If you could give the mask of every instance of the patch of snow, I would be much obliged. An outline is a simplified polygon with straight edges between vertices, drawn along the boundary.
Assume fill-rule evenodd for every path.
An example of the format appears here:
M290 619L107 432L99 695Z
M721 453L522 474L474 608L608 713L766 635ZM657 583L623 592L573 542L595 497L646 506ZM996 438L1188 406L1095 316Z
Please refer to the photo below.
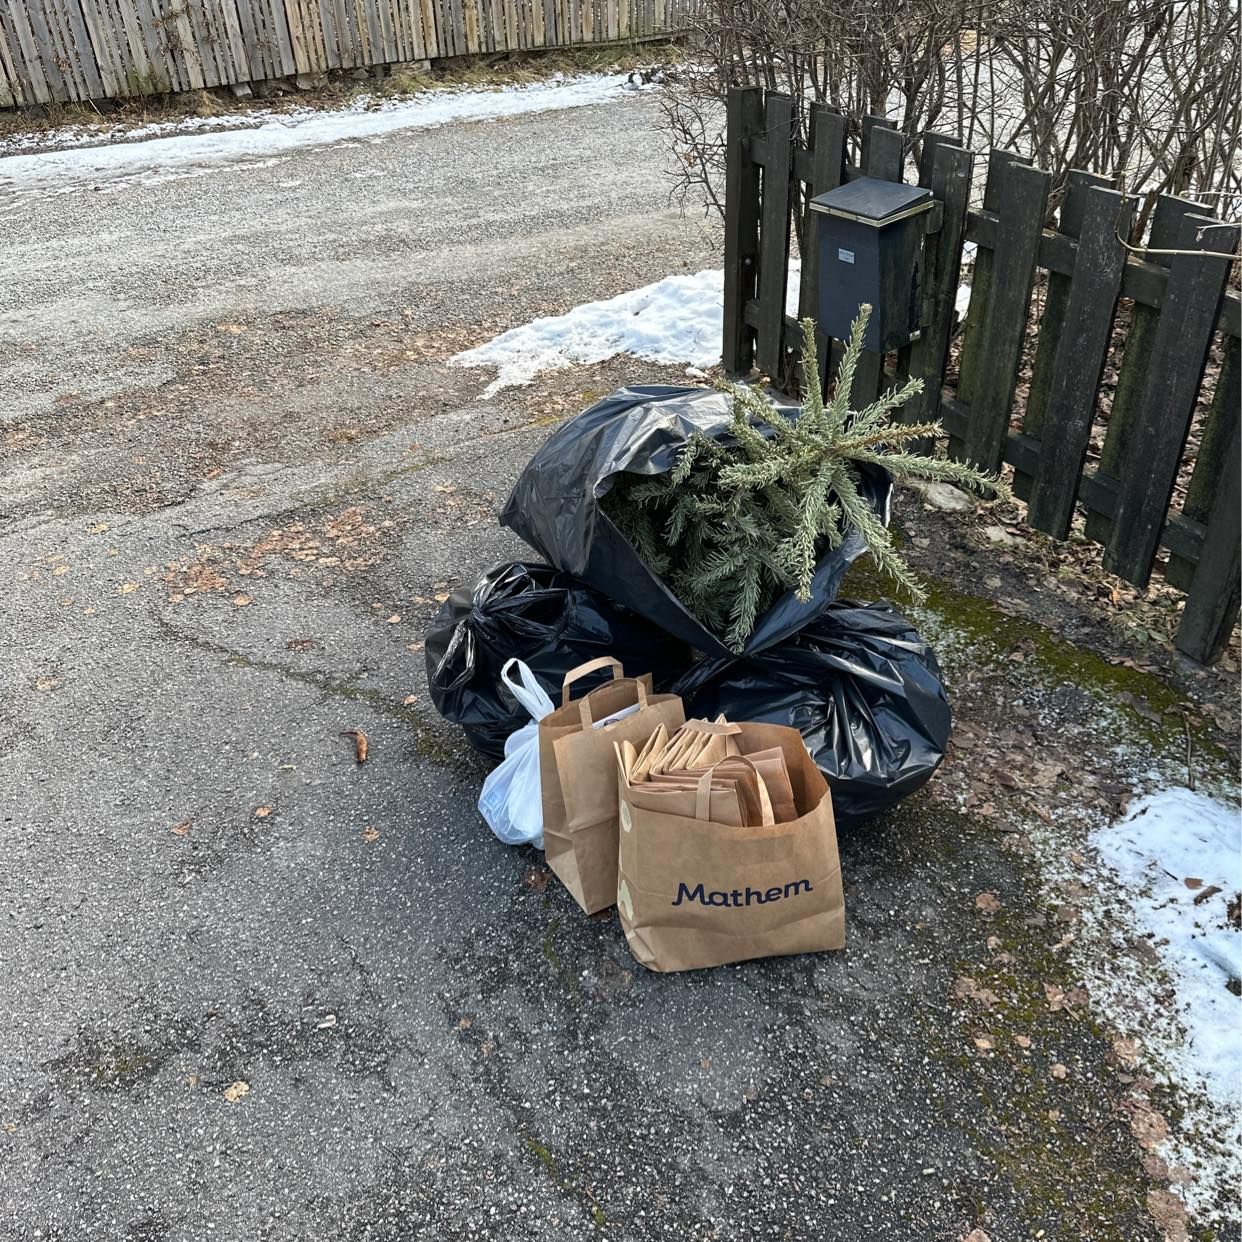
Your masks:
M1175 1012L1185 1031L1184 1043L1167 1051L1183 1081L1188 1078L1234 1112L1242 1107L1242 999L1226 985L1242 982L1242 933L1227 920L1227 905L1242 889L1242 819L1236 809L1184 788L1170 788L1146 796L1134 804L1124 819L1094 833L1091 840L1101 859L1127 887L1137 929L1155 945L1166 966L1176 994ZM1202 899L1213 887L1219 891Z
M699 378L720 362L723 325L723 270L709 269L691 274L674 275L608 299L577 306L562 315L543 317L512 329L479 346L455 355L449 362L464 367L497 366L497 377L481 394L487 400L504 388L529 385L537 375L578 365L598 363L622 353L665 365L688 364L686 374ZM791 260L785 312L792 316L797 312L800 263L797 259Z
M452 357L452 364L469 367L488 365L498 367L498 375L481 394L486 400L504 388L529 384L536 375L580 364L599 363L622 352L667 365L686 364L704 369L718 364L721 357L723 270L709 269L692 274L676 275L608 299L577 306L565 314L540 318L510 330L484 344Z
M1157 1074L1175 1090L1186 1114L1165 1148L1170 1161L1190 1168L1195 1180L1177 1191L1194 1213L1211 1213L1220 1202L1233 1200L1233 1190L1242 1178L1242 999L1234 991L1242 974L1242 933L1228 921L1227 906L1242 890L1242 819L1236 806L1181 787L1166 787L1136 800L1122 819L1095 829L1089 838L1104 868L1101 887L1111 878L1121 887L1104 898L1111 908L1103 920L1118 947L1142 937L1157 953L1163 978L1153 981L1150 971L1117 965L1107 979L1094 980L1091 991L1113 1023L1133 1034Z
M434 90L413 98L380 102L364 97L344 108L327 111L303 109L287 113L252 113L260 122L236 129L238 118L185 118L170 131L140 140L0 157L0 189L20 199L89 189L113 190L137 184L148 185L226 168L250 168L272 163L298 152L340 142L379 139L396 132L436 127L457 122L484 121L599 104L622 97L631 86L624 74L591 74L499 89ZM223 128L224 120L232 121L233 128Z
M955 296L955 310L960 321L965 318L969 307L971 295L971 284L965 283L959 286Z

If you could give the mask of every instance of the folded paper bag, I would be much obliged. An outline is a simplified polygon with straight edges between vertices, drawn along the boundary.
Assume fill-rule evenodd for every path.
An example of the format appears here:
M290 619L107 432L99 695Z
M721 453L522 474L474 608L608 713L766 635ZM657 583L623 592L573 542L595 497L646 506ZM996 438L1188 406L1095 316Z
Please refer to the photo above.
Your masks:
M617 891L618 827L617 770L614 743L629 741L640 748L661 724L671 735L684 723L684 713L678 696L651 693L651 677L626 678L618 661L602 656L567 672L562 685L562 705L540 720L538 734L546 861L586 913L594 913L615 904ZM613 679L571 703L570 686L580 678L600 668L612 668ZM637 708L609 724L595 725L631 706Z
M620 776L621 822L617 900L621 924L637 961L656 971L690 970L754 958L836 949L844 946L844 904L830 792L795 728L743 723L739 741L743 755L780 748L789 777L796 817L786 822L739 828L694 815L664 813L634 802Z

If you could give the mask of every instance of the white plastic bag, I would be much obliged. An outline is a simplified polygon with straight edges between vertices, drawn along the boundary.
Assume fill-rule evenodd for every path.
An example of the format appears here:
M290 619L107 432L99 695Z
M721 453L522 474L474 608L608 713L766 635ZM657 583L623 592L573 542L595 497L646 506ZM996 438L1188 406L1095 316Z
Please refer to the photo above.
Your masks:
M554 704L538 683L528 666L516 658L510 658L502 668L501 677L514 696L531 715L532 721L507 737L502 761L485 779L478 804L480 813L499 840L511 845L528 844L543 849L543 825L538 742L538 721L553 710ZM510 672L516 668L519 681L514 681Z

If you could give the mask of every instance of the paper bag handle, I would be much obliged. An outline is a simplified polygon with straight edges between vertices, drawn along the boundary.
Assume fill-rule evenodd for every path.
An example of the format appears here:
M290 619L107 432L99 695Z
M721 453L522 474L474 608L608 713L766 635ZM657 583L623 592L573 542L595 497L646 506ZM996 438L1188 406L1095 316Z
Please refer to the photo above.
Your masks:
M562 684L562 706L567 705L570 700L569 688L572 683L593 672L608 667L612 668L612 679L617 680L623 677L624 673L623 667L620 661L612 657L603 656L586 662L568 671L564 676Z
M730 756L707 768L699 779L696 790L695 818L699 820L710 820L711 781L716 769L723 764L742 762L755 773L760 800L762 826L773 826L775 822L774 813L765 783L755 764L747 757L743 755Z
M614 677L613 681L595 689L578 700L580 718L584 729L589 729L593 727L593 715L591 705L591 699L594 694L616 684L619 679ZM631 679L635 684L637 701L640 709L644 709L648 706L647 695L651 685L651 674L646 674L641 677Z

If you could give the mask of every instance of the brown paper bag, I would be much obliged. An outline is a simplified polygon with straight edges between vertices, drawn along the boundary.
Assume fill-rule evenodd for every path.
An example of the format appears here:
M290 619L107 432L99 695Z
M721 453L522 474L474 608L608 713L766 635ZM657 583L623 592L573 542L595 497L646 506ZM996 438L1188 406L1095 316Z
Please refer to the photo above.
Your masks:
M796 819L757 827L734 827L695 815L666 814L631 801L625 783L620 781L621 821L617 902L622 926L633 954L640 963L656 971L688 970L760 957L836 949L844 946L844 901L830 793L796 729L776 725L742 724L739 742L744 755L779 747L790 779Z
M617 764L614 742L629 741L640 747L661 724L671 735L685 720L679 696L651 694L651 677L625 678L619 661L602 656L570 671L563 680L562 705L540 721L538 731L545 853L547 862L586 913L592 913L615 904L617 888L618 833ZM569 698L571 684L593 670L612 667L614 679L573 703ZM594 728L594 722L637 703L638 711L604 727Z

